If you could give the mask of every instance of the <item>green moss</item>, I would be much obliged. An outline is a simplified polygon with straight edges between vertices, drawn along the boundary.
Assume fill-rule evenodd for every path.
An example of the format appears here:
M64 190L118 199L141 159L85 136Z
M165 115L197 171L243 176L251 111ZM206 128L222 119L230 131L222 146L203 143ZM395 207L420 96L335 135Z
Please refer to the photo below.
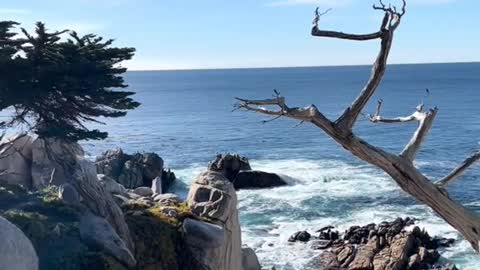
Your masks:
M80 236L79 227L78 229L80 209L65 204L57 198L58 190L54 187L47 188L36 192L29 192L18 186L10 186L1 184L0 187L0 214L19 227L32 242L37 252L40 262L40 270L62 269L63 270L100 270L115 269L124 270L120 264L114 259L106 255L99 251L92 250L81 241Z

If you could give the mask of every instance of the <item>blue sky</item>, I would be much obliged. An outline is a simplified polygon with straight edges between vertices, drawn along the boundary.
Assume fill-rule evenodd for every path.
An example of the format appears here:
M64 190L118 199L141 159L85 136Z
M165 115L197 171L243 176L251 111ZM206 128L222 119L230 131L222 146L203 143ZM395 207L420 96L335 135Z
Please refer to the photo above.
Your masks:
M380 12L372 10L373 0L205 0L33 0L1 0L0 5L0 16L4 19L12 19L21 22L24 27L31 29L34 21L44 21L50 29L71 29L83 33L93 32L116 40L116 45L137 47L137 53L134 59L124 65L135 70L155 69L237 68L252 67L309 66L371 64L377 52L378 41L359 42L310 37L310 31L314 8L319 5L321 9L334 8L331 12L322 18L321 25L323 29L351 32L372 32L378 29L382 16ZM480 61L480 0L408 0L407 14L396 33L394 45L390 58L390 63L460 62ZM394 4L400 0L391 0Z

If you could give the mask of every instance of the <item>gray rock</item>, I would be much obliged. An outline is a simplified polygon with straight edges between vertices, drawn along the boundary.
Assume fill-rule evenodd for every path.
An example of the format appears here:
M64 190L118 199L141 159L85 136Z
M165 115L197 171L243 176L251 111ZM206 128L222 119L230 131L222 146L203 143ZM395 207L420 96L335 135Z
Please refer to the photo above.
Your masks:
M127 188L134 188L142 186L144 184L143 177L143 173L142 169L141 164L135 162L131 160L127 160L129 161L126 161L119 177L118 178L118 182Z
M39 261L35 250L31 242L19 228L4 218L0 216L0 269L17 270L39 270Z
M258 258L254 250L246 246L242 247L242 262L243 270L261 270L261 266L259 262Z
M158 194L162 194L162 177L160 176L156 176L152 181L152 185L151 189L153 192L153 196L157 195Z
M126 188L122 185L118 183L113 179L103 174L97 174L98 179L101 184L105 189L108 192L116 194L124 194L127 192Z
M153 201L161 203L167 201L171 201L179 203L182 201L178 195L171 193L167 193L163 194L159 194L155 195L154 194Z
M288 241L290 242L294 242L298 241L303 242L308 242L310 240L311 236L307 231L299 231L293 234L293 235L289 237Z
M141 155L142 160L140 161L142 162L144 178L147 179L151 180L156 178L157 177L162 175L164 163L163 159L161 157L154 153L145 153Z
M133 190L134 193L143 197L151 197L153 194L153 192L151 188L149 187L138 187Z
M74 186L68 183L66 183L59 186L59 190L58 190L60 199L69 204L76 205L80 204L80 196Z
M267 188L283 186L288 184L279 176L277 174L260 171L255 171L249 170L251 171L240 171L237 175L233 182L235 189L248 189L263 188Z
M83 242L89 246L94 248L98 248L104 251L129 267L133 267L136 265L136 261L134 257L123 241L108 222L103 218L101 218L92 214L85 214L80 219L79 227L80 231L80 236Z
M209 164L208 169L214 171L221 172L229 181L233 181L236 177L239 171L244 170L251 170L251 167L247 158L246 157L242 157L238 155L233 155L229 154L223 155L220 154Z
M3 139L0 143L0 156L2 157L0 160L0 172L4 172L0 176L0 183L15 184L21 185L29 189L33 186L31 171L32 147L33 140L32 136L19 134L9 138Z
M121 149L105 151L101 156L97 157L96 162L97 172L103 174L112 178L127 188L135 188L141 186L151 186L152 180L157 177L161 177L164 172L163 167L164 163L163 159L154 153L136 153L132 155L125 154Z
M51 184L59 186L60 185L72 181L75 168L79 158L83 157L84 151L78 143L74 143L52 138L44 139L36 138L32 145L32 164L31 171L33 184L33 188L40 189Z
M192 212L198 216L211 219L214 223L223 227L225 237L223 242L220 247L213 249L202 249L191 247L192 255L207 269L219 269L242 270L241 233L238 215L236 192L231 182L227 179L219 172L212 171L208 171L199 175L192 184L187 198L187 202Z
M188 245L199 248L203 249L207 249L218 248L223 244L224 240L224 229L220 226L213 224L195 220L188 218L183 221L182 228Z
M124 153L122 149L118 148L119 149L109 150L105 152L100 156L96 158L96 164L97 172L106 175L115 179L118 179L122 171L125 162L129 157Z

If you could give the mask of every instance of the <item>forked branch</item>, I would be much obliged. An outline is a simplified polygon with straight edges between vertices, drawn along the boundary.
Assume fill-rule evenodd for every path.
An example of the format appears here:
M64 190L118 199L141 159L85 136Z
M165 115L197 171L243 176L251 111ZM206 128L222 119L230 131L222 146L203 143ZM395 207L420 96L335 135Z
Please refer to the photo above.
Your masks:
M303 108L291 108L286 105L285 99L277 94L274 99L252 100L237 98L239 102L235 108L278 117L286 117L313 123L353 155L381 169L392 177L400 188L432 209L449 224L459 231L478 253L480 246L480 216L449 197L445 189L441 188L446 186L464 172L467 168L480 159L480 152L476 153L467 159L457 168L436 184L431 181L414 166L413 161L432 125L438 110L434 108L424 111L424 105L420 104L412 114L406 117L384 118L380 113L383 102L379 101L375 114L368 117L370 121L376 123L399 123L415 121L419 123L417 128L410 141L399 155L395 155L372 145L354 134L353 127L358 117L378 87L385 72L394 32L399 25L402 17L405 13L406 0L403 0L403 6L400 10L393 6L386 6L381 0L379 5L373 8L386 12L379 31L369 34L349 34L341 32L320 30L318 26L321 14L317 10L312 31L312 35L316 36L337 38L351 40L363 40L380 39L381 45L379 53L373 66L371 76L359 95L335 122L330 121L313 105Z
M423 111L425 105L422 103L417 106L415 111L409 116L392 118L385 118L380 115L380 112L383 101L379 99L375 114L369 116L369 121L376 123L402 123L415 121L419 122L419 126L409 142L401 153L400 156L406 159L411 162L413 161L417 152L419 151L420 147L432 125L438 109L436 108L431 109L426 112Z

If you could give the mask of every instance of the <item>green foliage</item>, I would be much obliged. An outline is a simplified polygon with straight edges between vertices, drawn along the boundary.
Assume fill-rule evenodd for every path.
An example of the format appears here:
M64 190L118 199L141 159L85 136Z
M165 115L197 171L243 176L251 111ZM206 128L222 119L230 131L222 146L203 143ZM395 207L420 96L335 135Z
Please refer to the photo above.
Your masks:
M16 34L12 31L18 23L3 20L0 25L0 111L9 108L13 108L12 120L0 124L0 128L18 125L26 125L41 137L54 137L74 141L89 139L105 139L108 134L99 130L91 130L85 126L86 122L99 122L98 117L118 117L125 116L127 111L138 107L140 104L131 98L134 92L120 90L127 87L122 76L126 69L120 65L123 61L131 59L134 54L135 48L122 48L112 47L113 40L105 40L101 37L91 34L80 36L75 32L69 32L67 39L62 37L68 30L49 32L43 23L37 22L35 33L32 35L22 28L23 38L17 38Z

